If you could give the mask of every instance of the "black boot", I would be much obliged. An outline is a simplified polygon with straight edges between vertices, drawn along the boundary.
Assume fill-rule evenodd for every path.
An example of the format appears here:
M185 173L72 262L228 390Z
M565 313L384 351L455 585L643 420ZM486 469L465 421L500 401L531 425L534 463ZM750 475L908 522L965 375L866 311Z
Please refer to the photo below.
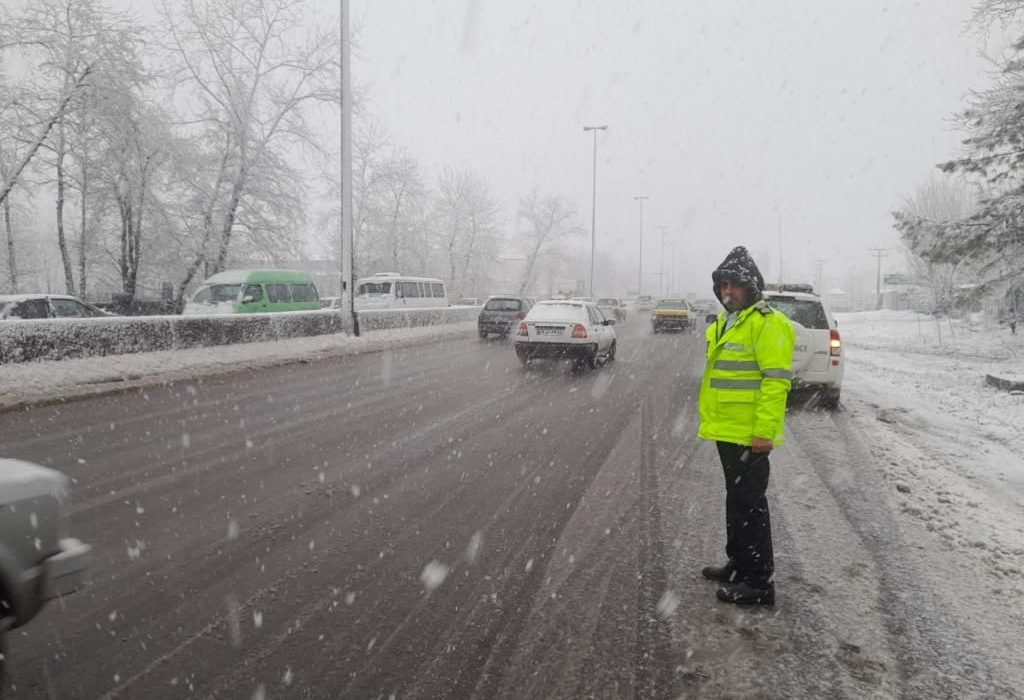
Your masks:
M774 586L770 585L766 588L756 588L745 582L726 584L719 588L716 594L719 600L740 605L760 605L773 606L775 601L775 593Z
M734 582L736 575L736 567L731 560L721 567L704 567L701 572L704 577L710 580L722 583L730 583Z

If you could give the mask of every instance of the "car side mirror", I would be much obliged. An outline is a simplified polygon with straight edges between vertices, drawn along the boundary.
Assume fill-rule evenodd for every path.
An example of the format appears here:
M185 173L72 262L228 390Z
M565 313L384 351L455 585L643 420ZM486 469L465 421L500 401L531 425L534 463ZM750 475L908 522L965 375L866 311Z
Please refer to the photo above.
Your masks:
M838 320L834 319L833 320L833 326L837 328L838 328Z
M242 303L250 303L255 301L255 297L251 295L245 295L242 299Z
M710 324L715 322L717 318L717 315L713 314L708 314L705 318L706 324Z

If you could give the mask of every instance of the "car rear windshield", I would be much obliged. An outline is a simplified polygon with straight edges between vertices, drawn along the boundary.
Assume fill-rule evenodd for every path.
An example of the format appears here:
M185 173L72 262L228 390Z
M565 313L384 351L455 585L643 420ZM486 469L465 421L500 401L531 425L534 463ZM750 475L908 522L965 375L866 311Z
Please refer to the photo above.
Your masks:
M770 297L768 302L772 307L780 311L793 321L798 323L809 329L829 329L829 323L822 304L818 301L798 299L789 297Z
M527 316L527 320L532 321L583 321L587 320L587 315L584 306L579 304L563 304L556 303L552 304L539 304L533 308Z
M681 301L660 301L657 305L656 309L671 310L684 310L688 308L685 303Z
M521 300L517 299L511 299L500 298L488 300L484 308L489 311L505 311L516 312L521 310L522 306Z

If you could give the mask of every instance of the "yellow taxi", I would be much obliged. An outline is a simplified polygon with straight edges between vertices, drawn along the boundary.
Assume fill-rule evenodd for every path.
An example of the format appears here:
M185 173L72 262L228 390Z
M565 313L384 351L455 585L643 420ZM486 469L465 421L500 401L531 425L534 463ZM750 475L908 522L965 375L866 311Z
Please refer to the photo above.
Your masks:
M662 330L677 329L687 331L695 328L696 320L696 315L690 304L685 299L660 299L652 310L651 320L653 332L657 333Z

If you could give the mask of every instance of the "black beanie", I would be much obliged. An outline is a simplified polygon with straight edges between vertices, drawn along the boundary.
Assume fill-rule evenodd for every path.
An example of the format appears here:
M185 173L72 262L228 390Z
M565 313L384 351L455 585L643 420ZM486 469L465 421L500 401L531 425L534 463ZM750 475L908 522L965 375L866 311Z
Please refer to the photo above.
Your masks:
M721 303L721 297L719 289L720 283L725 280L747 287L751 293L751 304L761 298L761 293L765 287L764 279L746 248L742 246L737 246L731 250L724 260L712 273L713 289L715 295Z

